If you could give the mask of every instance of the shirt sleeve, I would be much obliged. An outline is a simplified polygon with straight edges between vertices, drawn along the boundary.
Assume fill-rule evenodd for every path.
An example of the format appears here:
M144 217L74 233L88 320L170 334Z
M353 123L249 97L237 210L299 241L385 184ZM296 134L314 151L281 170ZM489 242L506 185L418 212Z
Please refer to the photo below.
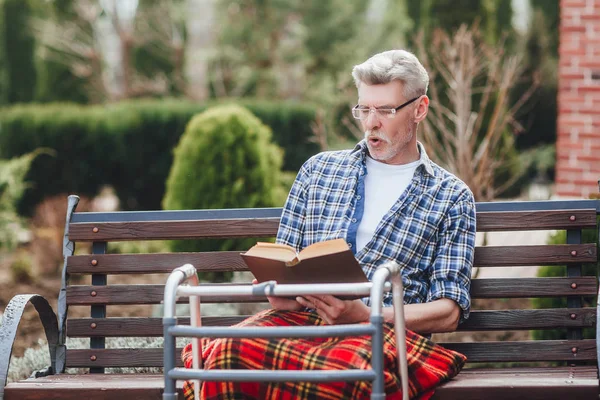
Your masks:
M461 200L457 201L448 212L440 229L434 261L430 279L430 287L427 302L443 298L455 300L462 310L461 322L468 318L470 312L471 302L470 294L471 274L473 264L476 230L475 204L471 193L468 191L468 196L461 196Z
M292 186L283 209L276 239L276 243L285 244L295 248L299 252L302 248L306 214L307 189L310 170L310 159L301 168Z

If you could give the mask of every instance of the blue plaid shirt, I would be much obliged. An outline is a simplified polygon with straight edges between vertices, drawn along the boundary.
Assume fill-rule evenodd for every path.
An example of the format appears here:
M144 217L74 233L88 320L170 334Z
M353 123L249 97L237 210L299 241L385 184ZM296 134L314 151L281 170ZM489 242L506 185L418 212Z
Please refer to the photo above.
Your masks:
M462 319L468 318L470 307L470 282L474 253L476 227L474 198L468 187L460 180L431 161L419 142L420 161L410 185L377 225L375 236L355 256L370 280L377 267L390 260L396 260L402 267L402 274L405 291L405 303L423 303L442 298L448 298L456 301L463 311ZM311 157L301 168L292 187L282 213L276 242L290 245L298 251L314 243L343 237L354 250L357 229L364 206L364 179L367 172L365 159L368 151L365 141L361 141L353 150L324 152ZM391 293L385 293L384 306L392 306ZM369 305L369 299L365 297L364 302Z

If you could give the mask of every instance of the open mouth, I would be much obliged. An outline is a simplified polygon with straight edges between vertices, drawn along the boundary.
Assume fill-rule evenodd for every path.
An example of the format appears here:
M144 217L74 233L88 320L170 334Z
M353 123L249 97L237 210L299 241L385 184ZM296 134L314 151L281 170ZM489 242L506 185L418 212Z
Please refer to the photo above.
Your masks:
M369 137L368 140L369 143L373 145L377 145L384 142L383 141L383 140L377 137Z

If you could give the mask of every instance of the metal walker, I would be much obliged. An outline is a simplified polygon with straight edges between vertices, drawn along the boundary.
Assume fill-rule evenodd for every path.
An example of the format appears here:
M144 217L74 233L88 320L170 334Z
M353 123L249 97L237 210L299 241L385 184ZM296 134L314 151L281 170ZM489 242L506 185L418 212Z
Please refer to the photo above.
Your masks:
M199 380L211 381L264 382L323 382L364 380L373 382L371 399L385 399L383 368L383 293L392 289L393 298L395 335L399 370L403 395L403 400L408 400L408 383L405 329L403 303L403 289L399 265L392 261L379 267L370 283L281 285L272 281L254 285L199 285L196 270L191 264L186 264L172 271L165 286L163 325L164 349L164 371L165 387L162 400L177 400L176 380L189 380L194 382L195 396L199 399ZM343 371L320 370L302 371L226 370L222 371L202 369L199 338L267 338L336 337L370 335L372 339L371 369L351 369ZM253 296L296 296L321 294L370 296L372 305L369 324L355 324L301 327L201 327L200 302L202 296L228 295L232 297ZM176 368L176 337L192 337L193 369ZM178 297L189 297L191 326L177 325L175 306ZM183 284L191 281L192 287Z

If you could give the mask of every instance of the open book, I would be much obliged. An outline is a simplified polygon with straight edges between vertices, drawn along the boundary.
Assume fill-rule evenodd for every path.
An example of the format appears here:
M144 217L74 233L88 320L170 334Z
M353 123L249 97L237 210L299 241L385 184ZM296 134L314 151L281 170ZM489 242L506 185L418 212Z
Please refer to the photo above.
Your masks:
M367 278L344 239L335 239L312 244L298 253L291 247L287 245L260 242L241 255L245 262L259 283L265 281L274 280L281 284L338 283L351 283L368 282Z

